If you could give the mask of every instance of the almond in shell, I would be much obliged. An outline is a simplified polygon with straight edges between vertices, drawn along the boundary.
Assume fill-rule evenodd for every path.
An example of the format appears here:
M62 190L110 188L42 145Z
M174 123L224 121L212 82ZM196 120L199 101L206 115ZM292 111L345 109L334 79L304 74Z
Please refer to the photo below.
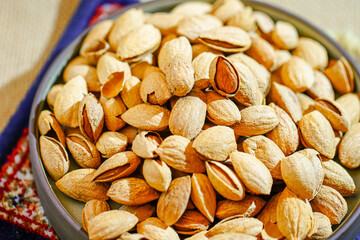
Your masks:
M168 239L175 240L180 240L180 239L178 235L173 228L168 226L162 221L159 218L151 217L142 222L137 225L137 232L151 239L164 240L170 240Z
M170 168L168 166L164 161L148 159L145 159L143 165L143 175L147 183L155 189L161 192L166 192L169 187L172 179L171 172Z
M186 210L182 216L173 226L176 232L180 234L188 235L192 235L198 233L202 231L206 231L210 225L210 221L202 214L196 210Z
M326 48L323 46L317 41L313 39L304 37L301 37L296 48L293 52L293 55L297 56L304 59L312 68L321 70L325 68L328 64L328 56Z
M155 212L155 206L154 206L150 204L146 204L144 205L133 205L131 206L127 205L123 205L118 209L121 210L126 211L131 213L135 215L139 220L139 222L145 221L147 219L153 216Z
M89 220L94 217L100 214L100 213L105 212L110 210L110 208L106 201L98 200L91 200L87 202L86 203L82 213L82 221L83 227L85 231L88 231L88 228L87 228Z
M66 146L65 139L65 135L59 123L52 112L48 110L42 110L38 118L38 127L41 135L46 135L50 136L51 135L55 135L57 140L64 146Z
M349 168L357 168L360 164L360 158L359 153L360 145L358 140L360 133L360 123L358 123L351 127L351 128L345 135L342 140L339 147L339 158L341 163L345 166Z
M128 143L128 141L127 137L123 134L118 132L107 131L103 133L102 134L96 143L96 147L101 154L103 158L109 158L117 153L121 152L125 150Z

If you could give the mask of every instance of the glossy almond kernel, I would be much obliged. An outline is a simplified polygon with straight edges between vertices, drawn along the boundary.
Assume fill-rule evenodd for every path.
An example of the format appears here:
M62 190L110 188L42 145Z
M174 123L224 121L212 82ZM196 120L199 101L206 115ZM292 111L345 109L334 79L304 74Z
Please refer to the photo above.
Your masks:
M155 212L155 206L154 206L150 204L145 204L143 205L133 205L131 206L127 205L123 205L118 209L121 210L126 211L131 213L135 215L139 220L139 222L145 221L147 219L153 216Z
M303 58L312 68L321 70L325 68L328 64L328 56L326 48L323 46L317 41L313 39L304 37L301 37L299 40L298 45L295 50L294 49L293 55Z
M165 192L169 187L172 179L171 173L171 169L168 166L164 161L157 160L145 159L143 165L143 175L147 183L152 187L157 190L161 192Z
M96 147L101 154L103 158L109 158L117 153L124 151L126 148L128 143L128 139L125 135L118 132L107 131L102 133L102 134L96 143Z
M187 235L192 235L198 233L202 231L206 231L209 227L210 225L210 221L202 214L196 210L186 210L179 220L173 225L174 228L177 233Z
M350 129L345 135L340 143L339 150L339 158L341 163L345 166L352 169L357 167L360 166L360 157L359 153L360 145L358 140L360 133L360 123L358 123L353 126Z
M331 60L328 67L322 72L328 77L332 84L334 88L334 89L343 94L351 92L354 90L354 75L353 70L348 62L344 57L340 57L340 59L336 61L335 60Z
M245 153L236 151L230 154L230 158L234 167L235 171L242 181L246 187L250 191L255 194L260 194L269 195L273 184L273 180L270 172L262 162L252 155Z
M272 45L269 43L264 39L256 35L251 38L252 44L251 46L245 53L254 59L259 63L263 65L269 70L271 69L274 64L275 58L275 51Z
M89 220L97 215L98 215L103 212L111 210L110 209L110 208L106 201L98 200L91 200L87 202L86 203L82 213L82 221L83 227L85 231L88 231L88 228L87 228Z
M231 128L224 126L215 126L205 130L198 135L194 141L193 146L196 152L202 156L207 159L218 161L223 161L227 160L229 156L232 152L236 150L236 142L234 132Z
M175 240L180 240L179 236L178 235L173 228L168 226L162 221L159 218L151 217L142 222L137 225L137 232L151 239L164 240L170 240L168 239Z

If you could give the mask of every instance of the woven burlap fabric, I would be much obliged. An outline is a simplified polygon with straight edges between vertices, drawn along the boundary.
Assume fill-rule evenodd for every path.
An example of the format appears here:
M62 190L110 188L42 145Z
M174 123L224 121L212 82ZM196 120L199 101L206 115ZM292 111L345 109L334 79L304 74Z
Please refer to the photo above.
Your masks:
M80 0L38 0L34 1L14 0L4 0L0 9L0 50L1 57L0 60L0 94L1 98L0 109L0 132L5 126L10 117L13 113L48 57L77 6ZM325 30L337 33L351 32L356 36L360 36L360 1L356 0L346 0L342 1L336 0L305 0L301 1L295 0L267 0L266 2L273 3L287 9L300 15L311 21Z

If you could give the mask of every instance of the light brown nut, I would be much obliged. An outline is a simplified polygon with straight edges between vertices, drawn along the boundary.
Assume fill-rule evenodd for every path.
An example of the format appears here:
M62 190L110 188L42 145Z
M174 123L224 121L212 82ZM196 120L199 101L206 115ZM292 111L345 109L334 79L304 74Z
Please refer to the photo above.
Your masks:
M168 239L175 240L180 240L180 239L178 235L173 228L170 227L164 224L164 222L157 218L151 217L137 225L137 232L144 235L149 238L151 239L164 240L170 240Z
M252 41L248 33L240 28L231 26L221 26L199 34L199 41L204 44L214 49L224 52L232 52L234 53L239 52L243 52L250 48Z
M334 89L343 94L351 92L354 90L354 75L353 70L349 63L348 62L344 57L340 57L340 59L336 61L335 60L331 60L328 67L322 72L328 77L332 84L334 88Z
M258 239L257 237L245 234L240 233L236 233L228 232L230 233L226 233L218 234L209 238L211 240L229 240L233 239L242 240L254 240Z
M138 218L134 215L128 212L119 210L111 210L99 214L91 219L88 224L88 228L89 238L93 240L113 239L119 236L133 228L138 222ZM126 219L126 221L123 220Z
M102 131L104 123L104 111L101 104L95 96L91 92L84 97L80 103L78 112L79 128L82 134L92 142L95 143L98 139Z
M276 22L274 29L271 36L273 41L276 45L282 49L291 50L289 49L294 49L298 44L299 36L297 31L295 27L290 23L283 21L280 20Z
M252 44L251 46L245 53L254 59L259 63L263 65L269 70L271 69L274 64L275 58L275 51L272 45L262 38L256 35L251 37Z
M319 190L323 180L323 172L322 174L322 178L316 178L316 171L323 171L320 159L316 157L317 164L313 164L313 162L306 156L299 152L297 152L281 160L281 173L284 181L289 189L298 196L304 199L313 199Z
M113 98L106 98L102 96L100 98L100 102L103 108L105 116L105 124L108 130L112 131L116 131L120 129L125 126L125 122L121 119L121 116L127 109L123 102L119 96L117 96Z
M294 92L289 88L283 85L273 82L269 95L270 99L277 105L286 111L296 124L301 119L303 114L302 111L300 103Z
M161 72L152 72L145 77L141 83L139 91L140 92L140 96L143 102L147 103L156 104L162 105L166 103L167 101L172 95L167 85L166 78L165 74Z
M88 230L87 225L88 227L88 222L94 217L100 214L100 213L105 212L110 210L110 208L106 201L98 200L94 200L87 201L84 208L82 212L82 222L84 230L87 232Z
M112 50L115 51L117 50L119 40L132 30L144 24L144 14L142 9L138 9L132 8L120 15L114 24L114 25L109 34L108 39Z
M299 103L300 101L301 108L304 114L305 114L313 110L314 109L315 101L309 96L303 93L296 93Z
M133 76L132 77L128 79L125 83L124 87L120 94L121 94L121 98L127 108L130 108L136 105L143 103L143 102L140 95L140 87L141 83L139 79L137 77Z
M314 83L314 72L309 64L307 63L301 58L294 56L291 59L283 65L281 69L281 77L284 84L295 92L303 92L311 87Z
M206 91L205 94L206 94L207 108L207 118L212 122L218 125L229 126L230 126L236 123L240 122L241 117L240 112L238 108L234 102L227 98L220 95L214 91Z
M348 208L346 200L342 197L340 193L334 189L328 186L323 185L320 190L318 194L316 196L310 203L312 208L314 212L320 212L327 216L332 224L339 224L343 218L344 218L347 212Z
M80 169L74 170L66 174L55 183L59 190L68 196L79 201L86 202L93 199L101 200L105 201L109 198L106 195L108 188L107 184L93 182L91 181L94 173L97 170L88 168L86 169Z
M334 132L329 122L319 111L315 110L315 111L305 114L299 122L298 127L299 125L299 133L301 141L304 146L308 148L313 148L321 154L329 159L333 159L335 155L336 149Z
M198 36L202 33L218 27L222 26L222 22L217 18L211 15L203 14L205 15L198 15L182 18L184 19L180 20L177 26L177 30L176 31L178 35L187 37L188 38L190 42L198 42Z
M345 135L340 143L339 150L339 158L341 163L345 166L349 168L357 168L360 164L360 157L359 153L360 145L358 140L360 133L360 123L358 123L353 126L350 129Z
M235 173L235 172L225 165L219 162L213 161L206 161L206 171L208 175L210 181L212 185L219 194L226 198L231 200L236 201L242 200L245 196L245 190L243 185L239 178Z
M52 86L47 94L46 100L48 105L49 105L50 109L52 110L54 109L54 105L55 101L57 95L63 87L65 85L63 84L56 84Z
M169 188L172 178L171 174L171 170L167 164L163 161L159 160L145 159L143 165L143 175L147 183L152 187L157 190L161 192L165 192Z
M314 71L314 84L305 92L314 99L319 98L323 98L334 101L335 98L335 94L332 85L330 81L322 72L315 70Z
M194 87L202 89L206 88L211 85L209 81L210 77L209 72L210 65L212 61L216 56L216 54L209 52L203 52L193 59L192 63L194 70L194 80L195 78Z
M360 118L360 103L358 95L354 93L348 93L336 99L336 102L340 104L347 113L348 116L350 121L351 125L352 126L359 122Z
M121 152L125 150L128 143L127 137L123 134L116 132L107 131L107 132L102 133L96 144L96 147L101 154L103 158L109 158L115 154Z
M226 23L226 25L231 26L233 26L241 28L248 32L254 31L256 28L256 17L253 13L253 9L249 6L247 6L245 7L230 18L228 20Z
M156 105L152 105L143 103L135 106L129 109L120 116L125 122L134 127L150 131L159 131L163 130L169 126L170 111L163 107Z
M121 204L130 205L141 205L152 201L160 197L160 193L148 185L144 180L138 178L131 177L127 178L122 178L117 180L112 183L106 195L114 201Z
M148 68L156 68L156 67L151 65L151 64L146 61L140 61L142 62L133 63L130 65L131 69L131 72L132 76L137 78L141 80L144 78L145 74L144 74Z
M245 136L251 136L264 134L274 129L278 125L279 121L273 108L263 105L257 106L251 106L241 110L241 121L237 124L232 127L236 135Z
M328 239L331 235L333 233L331 225L331 223L328 217L323 214L319 212L314 212L314 217L316 220L317 224L317 228L313 234L309 237L309 239L314 240L321 240Z
M157 214L160 219L168 226L170 226L174 224L178 221L185 211L190 197L191 187L191 181L189 176L185 176L183 177L177 178L172 181L169 188L166 192L162 193L158 201L157 208Z
M234 62L238 61L247 66L252 73L254 78L257 82L259 88L262 93L267 94L270 88L270 73L264 66L260 64L254 59L250 57L243 53L236 53L238 54L233 54L229 56L228 55L228 59Z
M55 135L57 140L59 140L62 145L65 146L65 135L60 124L59 123L52 112L48 110L42 110L38 118L38 127L41 135Z
M187 96L179 99L176 103L172 109L169 120L169 128L172 134L176 135L180 135L189 139L192 139L197 136L200 132L204 124L206 116L206 101L204 101L198 97L192 96Z
M114 155L108 159L104 161L96 171L92 178L92 181L99 182L106 182L113 181L122 177L128 176L135 171L140 163L140 159L134 153L130 151L126 151L124 152L118 153Z
M99 58L97 65L97 72L99 80L102 85L101 92L103 97L111 98L117 96L121 92L124 87L125 83L131 76L131 72L129 64L118 60L115 54L111 52L107 52Z
M210 221L202 214L196 210L186 210L179 220L173 225L174 228L177 233L185 235L192 235L198 233L202 231L206 231L210 225Z
M322 157L319 153L319 152L313 149L309 148L305 148L297 152L297 153L305 155L311 162L315 171L314 178L315 176L316 188L316 192L318 192L323 183L324 177L324 171L322 165L323 158Z
M263 12L258 11L254 11L254 14L256 18L256 22L258 26L259 32L260 30L261 35L270 35L271 37L271 32L274 30L275 24L271 17L267 14Z
M281 194L282 193L278 193L274 195L273 195L262 210L257 217L261 222L263 222L265 230L268 232L268 231L266 228L267 225L268 227L268 223L276 224L277 222L276 211L279 198Z
M149 238L141 234L135 233L131 234L127 232L126 232L120 236L117 240L150 240ZM140 220L139 222L141 222Z
M181 14L174 13L160 12L155 12L157 13L150 14L146 14L146 15L145 19L146 23L154 25L157 28L161 31L162 35L167 35L176 33L176 28L180 20L184 18L185 16Z
M236 146L237 148L234 132L231 128L224 126L215 126L205 130L198 135L194 141L193 146L197 153L207 159L218 161L223 161L227 160L230 154L231 153L236 150Z
M270 69L270 71L275 72L277 70L281 71L280 70L283 65L284 64L290 60L292 56L290 52L286 50L275 50L275 57L273 66Z
M304 239L310 231L313 217L313 213L310 205L307 200L304 200L300 198L293 193L286 187L279 198L276 211L277 220L279 229L284 236L289 239Z
M109 33L112 27L114 22L111 20L105 20L95 26L89 31L82 44L80 50L80 55L84 57L88 62L92 64L96 64L100 56L104 54L110 47L109 43L106 41Z
M139 133L144 130L142 130L131 126L127 126L123 128L118 132L126 136L128 140L128 143L132 144L133 141L138 134Z
M263 227L263 223L258 220L254 218L251 218L235 216L228 218L224 219L218 223L205 234L205 236L209 238L213 236L218 234L231 232L234 233L241 233L253 236L257 236L261 231Z
M181 3L173 8L171 11L171 13L179 14L187 16L193 16L202 15L207 13L211 11L212 7L212 5L211 4L206 2L195 1L193 2L185 2Z
M193 203L202 214L213 223L215 215L216 207L216 197L215 192L208 177L204 174L198 173L194 173L191 178L191 199Z
M254 136L246 139L243 143L243 151L254 156L258 159L265 164L265 165L269 170L273 178L282 179L280 167L281 161L285 156L281 149L277 146L275 142L264 136L260 135L258 136Z
M271 131L266 134L268 138L275 142L285 155L286 157L296 151L299 145L300 141L297 127L290 117L283 109L272 103L268 105L273 108L279 120L279 124Z
M51 137L45 136L41 136L39 140L40 150L42 162L45 168L50 175L55 181L59 179L63 176L68 172L70 166L70 162L66 150L62 144L57 140Z
M346 112L341 105L334 101L326 99L318 98L315 102L315 109L322 113L325 116L332 126L334 130L343 131L341 132L346 132L349 130L350 126L350 120Z
M323 46L317 41L313 39L304 37L301 37L298 42L298 45L294 51L293 50L293 55L303 58L312 68L321 70L325 68L328 64L328 56L326 48Z
M220 219L223 219L237 215L240 215L244 217L253 217L259 213L261 209L265 206L266 202L266 201L259 197L252 195L246 195L244 199L240 201L223 200L218 202L217 204L216 213L216 217Z
M143 131L138 134L133 141L132 146L132 151L137 155L140 157L145 158L154 158L158 156L155 152L155 151L161 143L162 142L162 138L160 136L157 132L151 132Z
M97 168L101 165L101 160L100 155L95 145L87 139L79 132L80 133L71 133L66 135L66 141L68 149L72 155L75 161L83 168Z
M171 167L180 171L191 173L198 172L205 172L205 165L204 161L202 161L194 150L192 142L188 139L184 137L177 135L171 135L164 140L157 149L156 152L159 156L161 160Z
M222 52L211 48L203 44L199 43L200 44L196 44L192 45L192 47L193 59L194 59L202 53L207 52L214 53L212 54L219 55L223 55L223 53Z
M212 11L211 13L222 21L225 22L230 18L236 14L236 13L244 8L244 6L242 2L238 0L218 0L212 4Z
M353 179L350 175L341 165L336 162L332 160L328 160L330 161L325 161L322 163L324 171L324 180L323 184L331 187L338 191L342 196L350 196L358 192Z
M78 127L79 122L78 119L78 111L80 103L84 96L88 93L87 91L86 82L82 76L77 76L65 84L58 93L55 100L54 107L54 114L59 123L65 126L74 128Z
M131 206L127 205L123 205L118 209L121 210L126 211L131 213L135 215L139 220L139 222L145 221L147 219L153 216L155 212L155 206L154 206L150 204L146 204L144 205L135 205Z
M235 171L241 180L249 191L255 194L260 194L269 195L273 184L273 180L270 172L262 162L252 155L245 153L236 151L230 154L230 158L234 167Z

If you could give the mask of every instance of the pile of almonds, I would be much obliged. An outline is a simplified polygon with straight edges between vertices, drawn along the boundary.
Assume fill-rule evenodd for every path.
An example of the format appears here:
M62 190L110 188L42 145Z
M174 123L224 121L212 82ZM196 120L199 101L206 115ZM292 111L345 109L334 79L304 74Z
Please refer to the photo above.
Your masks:
M167 13L145 13L140 9L129 9L115 21L106 20L92 28L82 43L79 56L70 61L63 73L64 84L53 85L47 96L48 110L43 110L38 117L39 147L43 164L59 189L69 197L86 203L82 215L83 227L91 239L141 239L164 240L185 238L190 240L211 239L327 239L332 233L332 224L339 224L349 211L344 197L356 194L356 187L351 176L334 158L337 153L341 163L348 168L357 168L360 164L360 100L354 91L354 73L346 58L329 61L327 50L316 40L299 36L293 24L279 20L275 22L265 13L256 11L237 0L219 0L212 4L201 2L184 2ZM109 210L108 199L123 205L118 209ZM69 153L79 168L69 172L70 162Z

